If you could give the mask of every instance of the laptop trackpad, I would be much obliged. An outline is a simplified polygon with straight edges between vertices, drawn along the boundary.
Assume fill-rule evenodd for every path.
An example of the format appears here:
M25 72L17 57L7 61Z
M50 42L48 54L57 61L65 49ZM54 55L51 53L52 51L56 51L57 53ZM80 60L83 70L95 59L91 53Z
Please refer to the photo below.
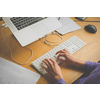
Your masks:
M35 26L32 27L32 29L35 34L35 35L40 36L46 35L47 31L48 33L48 28L42 23L40 24L39 24Z

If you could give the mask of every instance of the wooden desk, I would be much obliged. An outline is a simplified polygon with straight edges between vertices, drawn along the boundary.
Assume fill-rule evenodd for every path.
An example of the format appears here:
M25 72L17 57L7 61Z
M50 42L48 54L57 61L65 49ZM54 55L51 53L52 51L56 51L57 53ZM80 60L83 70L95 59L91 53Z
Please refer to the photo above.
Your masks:
M82 60L87 61L91 61L98 62L96 61L100 60L100 28L100 22L88 22L87 22L80 21L76 22L80 27L81 25L81 29L73 32L71 32L63 36L62 35L63 41L63 42L71 37L75 35L85 42L86 44L86 46L85 46L74 54L75 57ZM12 50L14 59L15 59L19 62L23 63L27 61L29 58L31 54L30 50L28 50L25 46L24 48L20 46L20 45L13 35L12 35L11 31L7 28L6 27L3 31L5 37L7 42ZM44 44L43 40L41 39L37 41L29 45L29 46L33 51L33 56L29 63L22 66L24 67L38 73L38 72L31 64L32 60L33 61L47 52L52 49L52 47L48 45ZM83 71L79 69L69 67L62 64L61 67L62 73L67 84L69 84L73 82L83 74ZM0 35L0 56L4 58L13 62L10 56L10 52L4 41L4 40L1 34ZM97 32L95 34L89 33L84 30L85 25L89 25L87 24L92 24L96 26L97 30ZM52 83L52 81L48 74L44 76L41 76L41 77L37 83L38 84L43 84ZM89 17L85 20L91 20L98 21L98 20L100 21L100 17ZM52 36L52 40L57 39L57 37L56 36ZM5 22L1 21L0 20L0 25L1 25ZM71 19L76 20L73 16ZM1 31L1 27L0 29Z

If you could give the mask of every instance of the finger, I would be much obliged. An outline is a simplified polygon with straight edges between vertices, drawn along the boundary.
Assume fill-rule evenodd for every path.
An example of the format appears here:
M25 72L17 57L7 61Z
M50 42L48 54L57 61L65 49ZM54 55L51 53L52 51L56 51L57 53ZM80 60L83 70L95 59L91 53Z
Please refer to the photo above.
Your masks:
M59 53L64 53L66 51L64 49L59 51L55 54L57 55Z
M45 60L44 58L43 62L48 66L50 66L46 58Z
M47 67L43 65L42 66L48 73L48 67Z
M55 66L56 62L52 59L51 58L49 59L52 63L51 64L51 69L50 69L52 73L55 73L54 68L55 70L56 64Z
M46 59L46 60L51 67L53 64L53 63L50 59Z
M48 66L48 70L52 70L51 69L53 65L52 61L48 60L50 59L45 59L44 61L47 66Z
M53 63L54 67L56 67L56 63L58 65L56 61L52 59L50 59Z
M70 53L68 50L64 49L63 49L66 53Z
M54 61L51 57L49 60L53 62L55 62L55 59Z
M62 51L65 51L67 49L62 49Z
M54 64L56 63L56 61L50 58L49 60Z
M67 56L63 53L60 53L57 57L57 61L61 59L58 58L63 57L65 58Z

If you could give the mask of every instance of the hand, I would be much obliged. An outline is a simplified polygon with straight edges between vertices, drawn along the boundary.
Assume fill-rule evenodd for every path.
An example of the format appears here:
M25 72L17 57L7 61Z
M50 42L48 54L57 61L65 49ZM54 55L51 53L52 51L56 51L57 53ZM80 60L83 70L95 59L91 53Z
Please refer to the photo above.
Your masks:
M55 54L57 55L58 54L57 58L58 62L59 60L64 61L62 60L60 58L60 57L64 57L65 58L64 62L68 65L71 66L81 67L85 67L85 62L77 59L68 51L64 49L59 51Z
M68 51L64 49L59 51L55 54L57 55L58 53L57 60L58 62L59 60L63 62L63 61L68 65L72 65L75 60L76 62L76 58ZM62 57L64 58L64 60L59 58Z
M59 65L52 59L44 59L43 61L47 66L47 67L43 65L42 66L49 74L52 78L56 81L62 78L63 78L61 70Z

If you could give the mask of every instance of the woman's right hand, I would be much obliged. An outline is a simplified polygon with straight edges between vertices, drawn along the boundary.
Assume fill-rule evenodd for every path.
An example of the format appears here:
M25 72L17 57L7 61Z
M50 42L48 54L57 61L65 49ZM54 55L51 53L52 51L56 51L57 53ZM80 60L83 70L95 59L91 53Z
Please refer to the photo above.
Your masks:
M85 61L82 61L75 58L70 52L65 49L59 51L55 54L59 56L57 56L57 61L59 61L59 60L63 62L63 60L60 59L60 57L64 57L65 60L64 61L65 63L70 66L76 66L76 67L80 66L81 67L82 65L82 68L84 64L85 66Z

